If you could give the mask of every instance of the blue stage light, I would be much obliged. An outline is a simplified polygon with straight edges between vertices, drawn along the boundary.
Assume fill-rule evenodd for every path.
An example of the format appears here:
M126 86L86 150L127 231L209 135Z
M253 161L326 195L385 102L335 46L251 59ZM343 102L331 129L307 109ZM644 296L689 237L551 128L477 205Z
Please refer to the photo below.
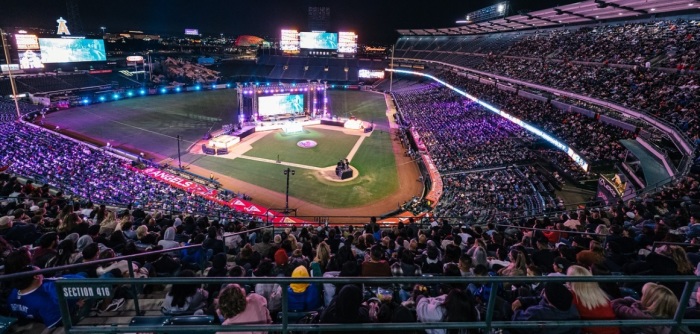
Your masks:
M142 88L139 92L140 95L145 95L146 93L147 92L143 89Z
M90 102L89 99L86 98L82 100L83 105L84 104L88 104Z
M267 86L271 86L270 85L269 81L268 83L266 83Z
M105 97L104 96L100 96L99 99L99 101L104 102L105 101Z
M161 94L162 92L163 94L167 92L167 89L165 88L161 88L160 90Z
M177 92L181 92L181 86L180 88L179 86L175 88L176 93Z
M117 94L113 94L113 96L112 96L114 100L120 99L118 98L121 97Z
M133 96L133 92L132 91L128 91L127 94L128 97L132 97Z
M201 90L201 86L197 85L196 87L195 85L195 90L199 90L197 91Z
M227 88L231 88L231 84L229 83L227 83L226 86Z

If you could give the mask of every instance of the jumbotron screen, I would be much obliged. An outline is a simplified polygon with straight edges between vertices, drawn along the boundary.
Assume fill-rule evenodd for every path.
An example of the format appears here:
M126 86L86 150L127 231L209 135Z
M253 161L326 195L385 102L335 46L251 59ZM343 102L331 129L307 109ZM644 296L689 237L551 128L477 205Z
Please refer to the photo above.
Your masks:
M318 32L300 32L300 47L303 49L315 49L336 50L338 47L338 33Z
M64 38L40 38L39 43L41 50L41 56L43 64L50 63L92 62L101 61L106 61L106 55L104 41L100 39Z
M283 29L281 32L280 49L283 51L293 52L298 51L300 47L299 34L297 30L293 30Z
M352 32L339 32L338 39L338 53L357 53L357 35Z
M258 97L258 112L260 116L267 116L285 114L304 114L304 94L280 94L278 95Z
M15 34L15 40L18 52L18 56L21 70L22 69L44 68L41 58L38 38L36 35L20 34Z

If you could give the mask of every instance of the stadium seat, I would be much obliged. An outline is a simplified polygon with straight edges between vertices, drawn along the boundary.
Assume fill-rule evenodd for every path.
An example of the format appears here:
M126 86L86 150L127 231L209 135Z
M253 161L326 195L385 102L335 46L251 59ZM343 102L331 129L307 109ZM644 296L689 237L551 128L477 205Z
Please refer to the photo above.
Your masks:
M130 321L129 326L161 326L166 325L170 321L171 317L167 316L136 316Z
M6 333L12 325L16 322L17 322L17 319L15 318L0 316L0 334Z
M210 325L214 324L219 321L216 317L209 315L187 315L183 316L174 316L167 321L166 326L187 325L191 326L202 325Z

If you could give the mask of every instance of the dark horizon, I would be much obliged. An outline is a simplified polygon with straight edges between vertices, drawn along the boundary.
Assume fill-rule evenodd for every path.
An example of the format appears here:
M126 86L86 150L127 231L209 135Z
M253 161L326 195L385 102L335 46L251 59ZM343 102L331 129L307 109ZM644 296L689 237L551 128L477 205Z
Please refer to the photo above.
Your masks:
M105 26L107 32L118 32L128 30L141 30L147 33L170 34L183 33L185 28L194 28L204 35L256 35L278 38L280 29L287 28L306 30L308 0L249 2L238 3L207 0L199 1L197 6L192 6L191 1L175 0L168 1L162 0L150 1L145 4L141 1L124 0L119 2L93 1L79 1L79 10L85 32L98 32L101 26ZM398 3L385 0L357 0L350 2L340 2L324 1L331 9L331 20L329 31L353 31L359 34L359 43L391 43L398 36L395 30L407 28L438 28L456 26L455 21L467 13L500 2L492 0L476 0L468 2L450 2L435 6L426 6L424 2L409 0ZM0 21L1 27L28 27L51 28L56 26L55 20L60 17L67 18L66 1L37 0L29 4L16 0L7 0ZM543 0L537 1L511 0L513 14L520 10L536 10L573 2L569 0Z

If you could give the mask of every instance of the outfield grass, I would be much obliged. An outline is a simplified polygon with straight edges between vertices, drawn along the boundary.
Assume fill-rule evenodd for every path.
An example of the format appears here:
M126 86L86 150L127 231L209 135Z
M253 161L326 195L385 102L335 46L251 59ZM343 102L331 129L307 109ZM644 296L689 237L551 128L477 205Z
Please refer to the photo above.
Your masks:
M286 134L281 131L272 132L252 144L253 148L243 155L274 160L279 156L280 161L302 164L317 167L327 167L335 165L340 159L344 159L348 154L359 138L359 136L345 134L340 131L320 129L315 129L306 127L304 132L293 134ZM316 141L318 145L313 148L302 148L296 145L299 141L308 139Z
M361 91L351 91L329 90L329 96L330 110L333 115L343 117L354 116L361 120L374 123L381 126L388 126L388 121L385 115L386 108L386 103L383 94L370 93Z
M334 182L326 180L318 176L319 171L295 168L296 174L290 178L290 195L297 198L328 208L345 208L363 206L372 203L390 195L398 189L398 179L392 147L391 139L388 133L377 131L363 141L351 164L359 171L359 177L347 182ZM286 176L282 173L286 167L280 164L259 162L246 159L239 159L231 160L209 156L205 156L195 162L198 166L282 193L285 193Z

